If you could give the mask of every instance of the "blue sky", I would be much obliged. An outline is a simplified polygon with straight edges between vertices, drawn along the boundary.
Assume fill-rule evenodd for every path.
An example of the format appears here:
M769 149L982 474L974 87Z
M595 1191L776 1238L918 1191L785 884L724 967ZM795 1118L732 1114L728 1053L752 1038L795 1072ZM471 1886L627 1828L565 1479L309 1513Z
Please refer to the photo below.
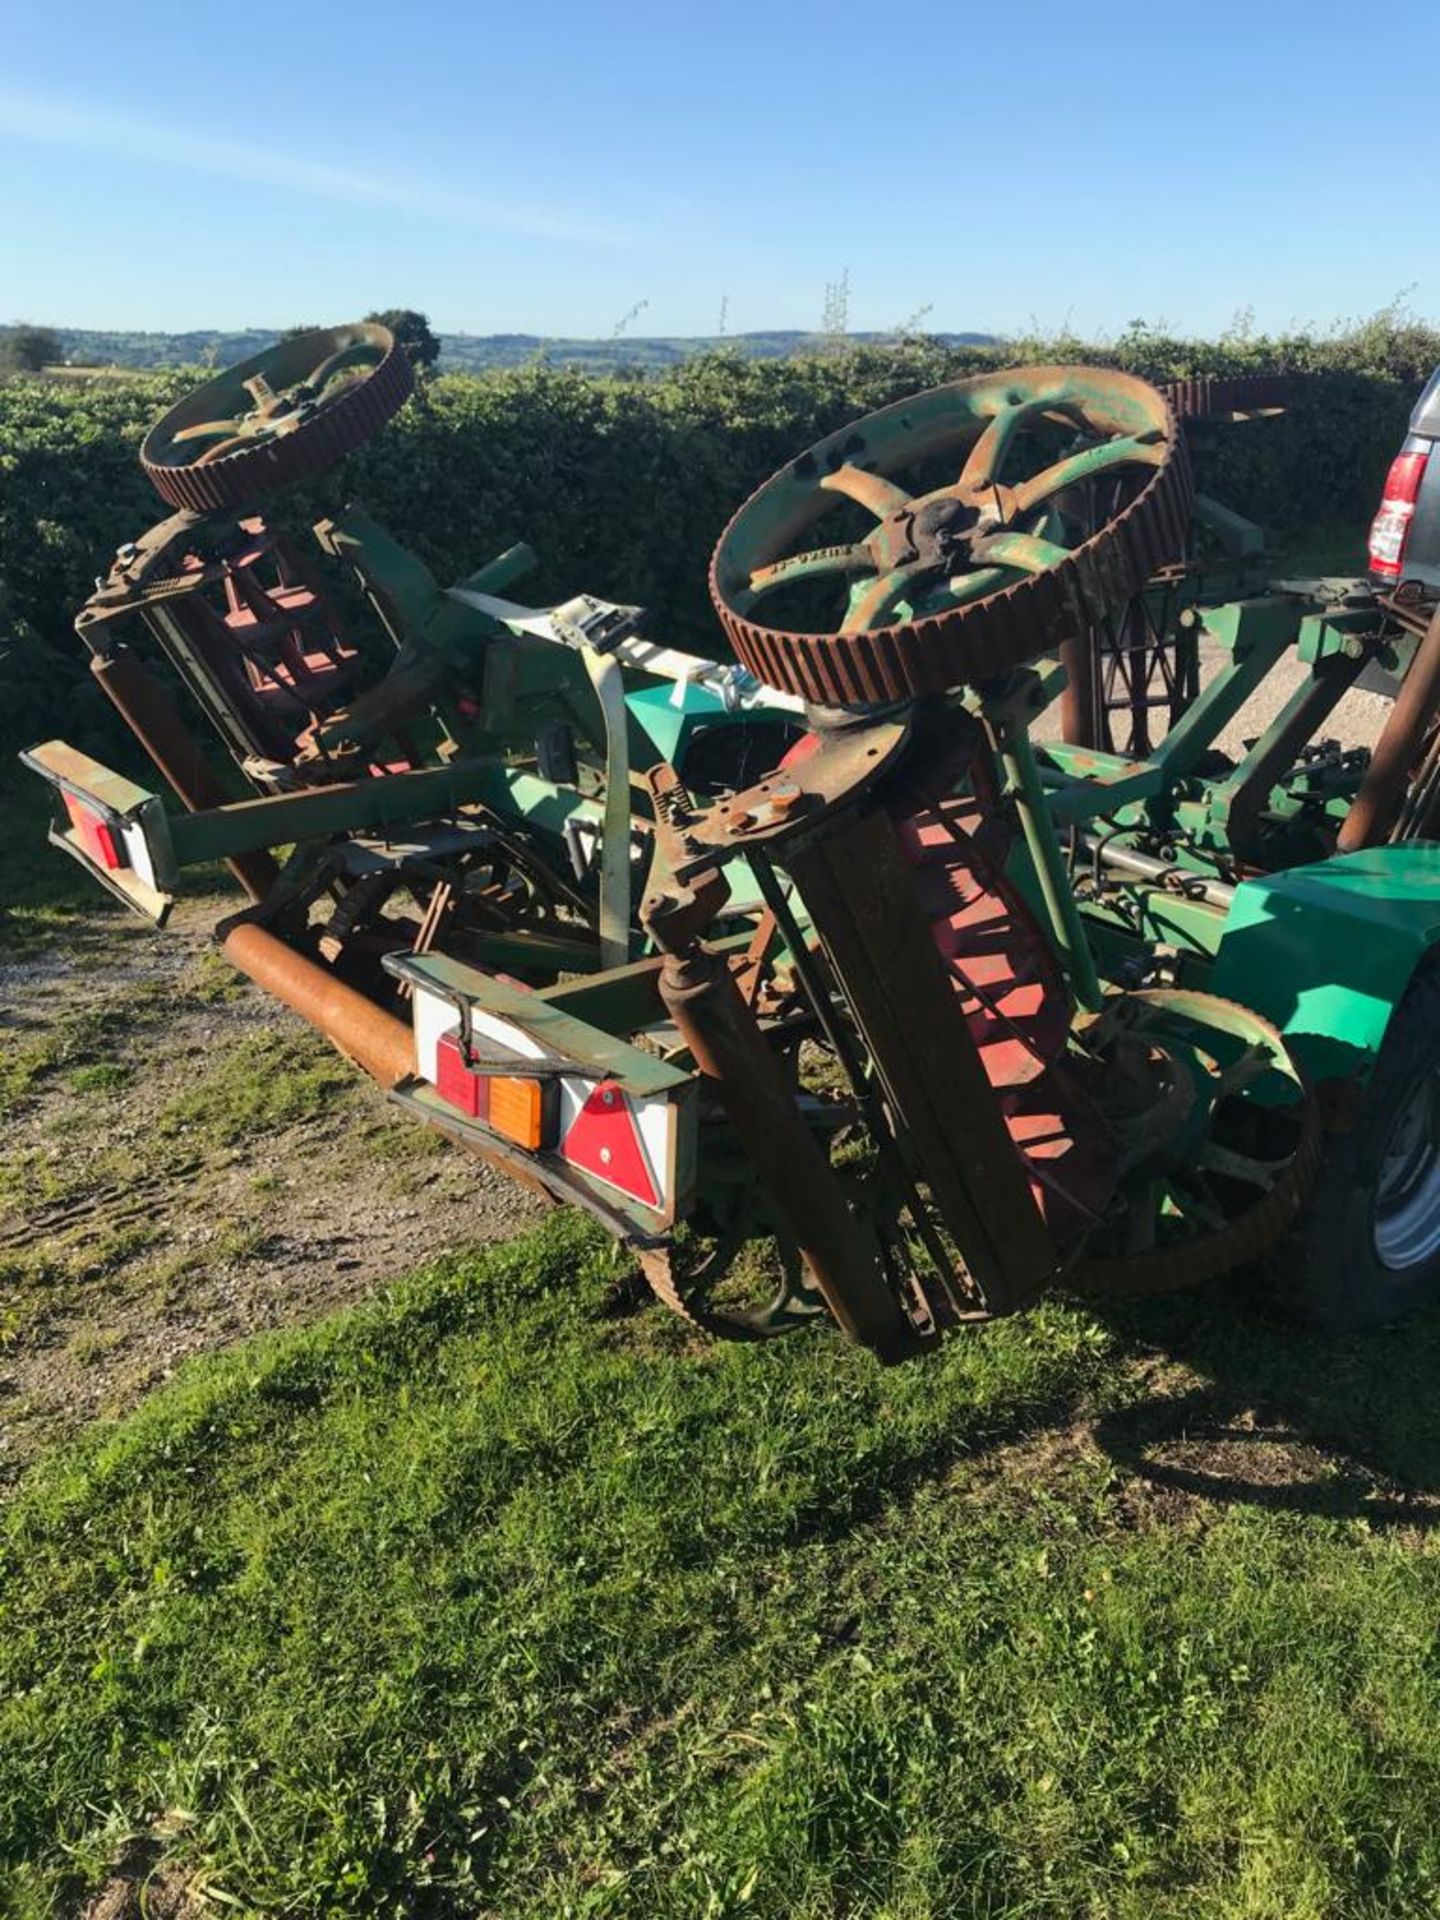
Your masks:
M0 319L168 330L338 321L377 306L418 306L444 331L609 334L641 300L632 333L693 333L732 330L819 325L827 284L848 268L852 327L891 328L922 312L934 329L1117 331L1133 318L1214 334L1248 307L1266 330L1369 313L1404 291L1418 314L1440 316L1426 84L1440 50L1440 7L1399 0L1372 10L1320 0L1183 5L1028 0L1012 5L715 0L709 5L350 0L346 7L250 0L239 6L0 0Z

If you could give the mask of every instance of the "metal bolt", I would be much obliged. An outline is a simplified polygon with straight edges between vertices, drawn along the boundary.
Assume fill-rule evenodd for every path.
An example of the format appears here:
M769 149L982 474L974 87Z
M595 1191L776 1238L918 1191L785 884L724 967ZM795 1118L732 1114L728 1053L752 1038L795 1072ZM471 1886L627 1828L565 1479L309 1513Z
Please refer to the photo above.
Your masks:
M610 1147L601 1147L599 1157L602 1164L609 1165L612 1159L612 1153Z

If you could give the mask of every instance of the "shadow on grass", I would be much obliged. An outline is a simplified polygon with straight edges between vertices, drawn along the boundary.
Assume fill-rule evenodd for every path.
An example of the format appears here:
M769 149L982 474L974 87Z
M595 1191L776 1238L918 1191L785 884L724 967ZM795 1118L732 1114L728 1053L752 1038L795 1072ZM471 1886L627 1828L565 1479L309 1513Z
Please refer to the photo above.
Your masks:
M1255 1300L1252 1283L1239 1280L1197 1293L1101 1310L1112 1331L1135 1355L1160 1362L1152 1393L1103 1417L1094 1430L1097 1442L1116 1465L1146 1482L1156 1493L1424 1530L1440 1522L1440 1418L1435 1387L1440 1371L1440 1306L1391 1328L1345 1339L1324 1337L1289 1324ZM1187 1370L1179 1392L1164 1393L1166 1361Z

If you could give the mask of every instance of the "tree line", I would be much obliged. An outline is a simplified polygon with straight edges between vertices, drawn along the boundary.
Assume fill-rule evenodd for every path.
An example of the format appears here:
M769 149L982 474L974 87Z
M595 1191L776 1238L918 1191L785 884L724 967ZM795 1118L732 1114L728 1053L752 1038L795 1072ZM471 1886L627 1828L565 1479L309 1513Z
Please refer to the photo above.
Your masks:
M649 608L655 634L699 650L719 644L705 589L706 558L731 512L762 479L822 433L918 388L998 365L1064 361L1119 366L1157 381L1188 376L1278 372L1300 375L1283 416L1192 437L1199 485L1262 524L1291 535L1343 523L1361 540L1420 386L1440 360L1440 332L1391 312L1334 334L1185 341L1137 325L1113 343L1054 338L958 349L922 338L891 349L857 347L804 359L756 360L728 351L697 357L650 380L615 380L539 363L482 377L442 374L428 380L385 431L336 472L278 504L298 530L353 498L385 522L445 579L457 578L516 540L527 540L543 561L525 594L553 600L583 589ZM133 539L165 511L140 471L135 451L147 426L196 381L193 368L112 382L60 383L18 374L0 386L0 741L11 746L74 723L89 683L70 630L74 615L121 541Z

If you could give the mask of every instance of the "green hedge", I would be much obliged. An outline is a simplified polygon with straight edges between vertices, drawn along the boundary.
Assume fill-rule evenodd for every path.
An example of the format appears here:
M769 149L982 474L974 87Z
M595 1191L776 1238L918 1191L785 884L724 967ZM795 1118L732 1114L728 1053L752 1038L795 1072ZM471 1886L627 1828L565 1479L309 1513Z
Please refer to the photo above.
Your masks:
M1440 334L1392 312L1327 337L1235 338L1209 343L1175 339L1138 325L1107 347L1065 338L1017 342L1005 351L944 348L922 341L793 361L748 361L730 353L702 356L656 379L605 379L539 364L483 377L449 376L428 385L381 437L290 509L308 518L354 497L415 546L443 577L461 575L514 539L526 539L542 557L542 573L525 589L540 598L584 588L651 608L655 633L702 647L714 638L704 583L707 554L730 512L757 482L816 435L917 387L993 365L1064 359L1125 367L1150 377L1283 371L1307 374L1283 419L1219 434L1196 456L1201 484L1271 527L1291 535L1313 523L1365 525L1418 388L1440 357ZM20 377L0 387L0 650L18 632L0 666L0 741L14 742L62 719L76 696L70 621L115 547L156 519L158 503L138 470L134 449L146 425L198 376L170 371L123 382L63 386Z

